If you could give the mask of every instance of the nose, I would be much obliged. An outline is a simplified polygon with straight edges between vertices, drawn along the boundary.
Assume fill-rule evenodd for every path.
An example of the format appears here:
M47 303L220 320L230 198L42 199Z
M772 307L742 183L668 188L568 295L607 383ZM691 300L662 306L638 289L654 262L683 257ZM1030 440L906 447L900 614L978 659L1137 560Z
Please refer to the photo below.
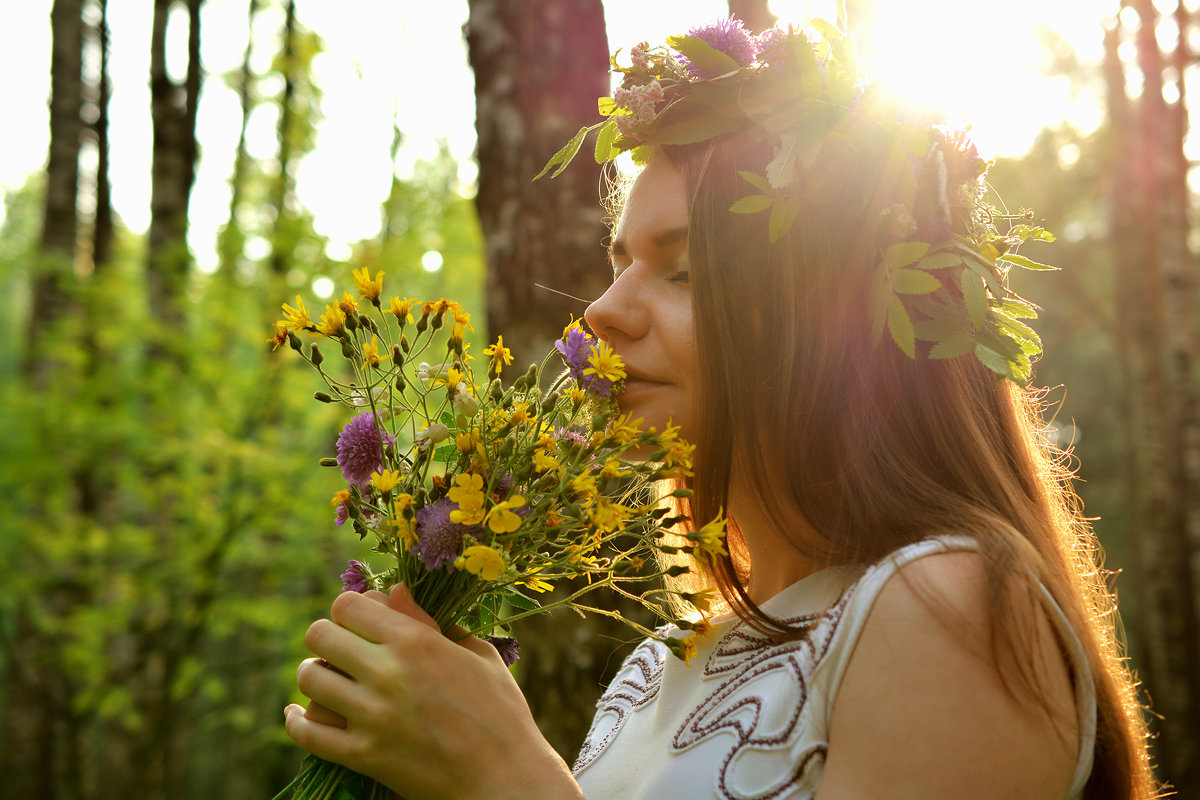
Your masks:
M603 340L611 342L615 339L637 339L644 335L648 327L648 316L641 293L641 288L633 267L621 272L604 293L587 307L584 317L591 329Z

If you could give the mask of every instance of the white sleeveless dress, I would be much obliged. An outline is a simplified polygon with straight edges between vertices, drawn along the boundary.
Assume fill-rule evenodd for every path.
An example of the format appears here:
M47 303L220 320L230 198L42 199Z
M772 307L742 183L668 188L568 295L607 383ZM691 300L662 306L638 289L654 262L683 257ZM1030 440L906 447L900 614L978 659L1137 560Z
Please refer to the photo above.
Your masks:
M761 605L772 616L812 625L810 635L802 640L775 644L733 619L697 641L697 656L688 667L657 642L647 640L634 650L597 704L597 713L572 771L589 800L804 800L814 795L823 771L833 699L868 615L883 585L898 569L922 555L975 548L973 539L941 536L910 544L869 568L847 588L845 569L829 568L802 579ZM1067 800L1080 797L1091 770L1095 740L1096 710L1094 687L1082 647L1058 606L1046 593L1052 617L1073 662L1080 735L1079 755ZM689 635L668 628L668 635Z

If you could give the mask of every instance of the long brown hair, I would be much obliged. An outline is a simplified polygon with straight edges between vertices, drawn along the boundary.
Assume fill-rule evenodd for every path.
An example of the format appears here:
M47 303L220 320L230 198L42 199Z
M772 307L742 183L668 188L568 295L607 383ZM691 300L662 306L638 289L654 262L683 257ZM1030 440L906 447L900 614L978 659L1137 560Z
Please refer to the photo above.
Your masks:
M872 215L851 216L836 202L809 201L784 239L769 244L766 215L730 214L733 201L751 192L738 170L761 171L770 154L746 137L730 136L697 145L666 147L659 151L682 172L689 195L689 247L700 384L693 498L688 509L693 519L709 520L728 504L732 474L751 475L758 500L783 532L798 514L818 533L816 539L791 536L795 551L821 564L866 565L913 541L943 532L970 535L985 557L992 610L993 649L1006 686L1025 686L1045 702L1034 666L1032 623L1043 609L1039 581L1061 606L1086 652L1097 692L1098 722L1095 758L1086 799L1155 797L1141 706L1117 638L1115 601L1098 566L1100 550L1090 526L1082 519L1063 457L1042 436L1038 395L997 378L971 355L946 360L910 359L886 340L874 345L867 311L868 281L876 250ZM730 523L730 554L718 562L712 576L733 610L749 625L782 638L801 635L763 612L746 593L747 561L734 518ZM849 175L846 184L828 189L868 196L879 176Z

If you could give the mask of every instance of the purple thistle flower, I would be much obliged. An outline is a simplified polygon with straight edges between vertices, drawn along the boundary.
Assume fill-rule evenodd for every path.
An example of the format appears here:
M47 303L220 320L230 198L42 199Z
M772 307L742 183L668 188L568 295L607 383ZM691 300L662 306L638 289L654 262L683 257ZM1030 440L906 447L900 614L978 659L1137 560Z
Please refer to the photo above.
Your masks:
M344 591L351 591L360 593L364 592L368 589L367 576L368 568L363 562L352 560L348 562L347 570L340 576L342 581Z
M484 637L486 641L490 642L498 651L506 667L512 666L520 657L520 647L517 639L510 637Z
M445 564L447 571L452 571L454 560L460 555L464 536L478 531L478 526L451 522L449 514L458 508L458 504L447 498L443 498L416 511L416 531L418 542L411 547L412 552L418 556L425 567L431 571Z
M346 481L364 490L369 482L372 472L382 472L384 465L382 451L380 447L380 434L373 412L367 411L351 419L343 429L337 440L337 462ZM382 434L383 443L388 446L395 445L395 437L385 431Z
M586 331L579 327L573 327L567 331L565 343L562 339L555 342L555 347L563 357L569 369L571 375L577 380L583 380L583 370L587 368L593 339Z
M594 374L585 376L584 371L590 367L588 360L592 354L592 349L598 340L578 326L567 331L565 343L562 339L555 342L555 347L563 357L571 374L585 391L600 397L610 397L613 382Z
M349 518L349 512L346 503L342 503L337 506L336 510L335 523L337 527L342 527Z
M746 66L754 61L759 51L758 42L744 27L742 21L731 16L710 25L697 27L690 29L688 35L701 40L732 58L740 66ZM679 56L680 63L687 68L690 76L694 79L712 78L721 73L700 69L685 57Z

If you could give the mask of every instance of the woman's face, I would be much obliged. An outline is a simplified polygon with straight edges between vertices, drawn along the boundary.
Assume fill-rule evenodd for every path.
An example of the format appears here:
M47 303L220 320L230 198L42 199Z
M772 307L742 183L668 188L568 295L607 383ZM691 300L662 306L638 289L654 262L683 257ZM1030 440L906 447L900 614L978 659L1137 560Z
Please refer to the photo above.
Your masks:
M593 331L623 358L628 376L625 391L618 399L622 411L634 419L642 417L645 425L663 429L669 421L681 427L683 437L695 441L695 418L696 360L687 240L688 219L684 179L680 173L664 156L654 159L637 178L624 205L609 252L615 278L606 292L589 306L584 316Z

